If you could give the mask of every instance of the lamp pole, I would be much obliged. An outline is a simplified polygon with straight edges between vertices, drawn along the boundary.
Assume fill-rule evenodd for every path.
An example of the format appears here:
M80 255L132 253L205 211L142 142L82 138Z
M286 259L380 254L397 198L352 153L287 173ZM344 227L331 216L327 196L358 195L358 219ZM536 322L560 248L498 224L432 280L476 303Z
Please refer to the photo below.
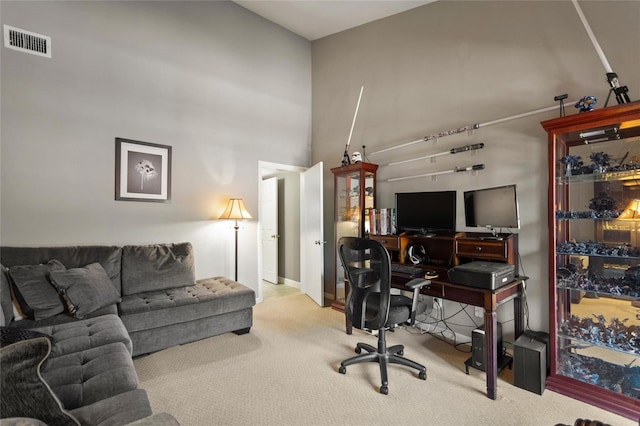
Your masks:
M235 231L235 281L238 281L238 232L239 228L238 221L236 218L234 227Z

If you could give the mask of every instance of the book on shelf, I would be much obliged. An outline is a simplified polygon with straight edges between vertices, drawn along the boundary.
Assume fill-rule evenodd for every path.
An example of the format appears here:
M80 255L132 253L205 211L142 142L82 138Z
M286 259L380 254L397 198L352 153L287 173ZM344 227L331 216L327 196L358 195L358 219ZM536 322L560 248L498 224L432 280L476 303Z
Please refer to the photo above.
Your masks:
M382 209L369 209L368 221L369 231L370 235L394 235L397 233L396 214L395 208L384 208ZM366 229L367 224L365 224Z

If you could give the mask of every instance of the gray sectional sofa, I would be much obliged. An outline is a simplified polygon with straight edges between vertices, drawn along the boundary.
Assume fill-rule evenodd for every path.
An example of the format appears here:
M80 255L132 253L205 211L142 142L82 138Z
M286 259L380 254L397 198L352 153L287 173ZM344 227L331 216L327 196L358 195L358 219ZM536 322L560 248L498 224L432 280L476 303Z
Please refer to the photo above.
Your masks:
M252 325L252 308L255 303L255 291L239 283L223 277L195 280L194 255L191 243L115 246L31 247L0 247L1 279L0 293L2 336L2 385L1 392L3 425L8 417L34 417L49 424L116 425L131 424L178 424L171 416L163 413L153 415L146 392L139 387L132 357L228 332L247 333ZM19 402L35 388L42 392L49 388L52 406L61 410L44 410L61 416L67 420L41 413L27 416L30 405ZM16 362L23 363L25 359L33 359L33 373L27 381L21 372L31 370Z

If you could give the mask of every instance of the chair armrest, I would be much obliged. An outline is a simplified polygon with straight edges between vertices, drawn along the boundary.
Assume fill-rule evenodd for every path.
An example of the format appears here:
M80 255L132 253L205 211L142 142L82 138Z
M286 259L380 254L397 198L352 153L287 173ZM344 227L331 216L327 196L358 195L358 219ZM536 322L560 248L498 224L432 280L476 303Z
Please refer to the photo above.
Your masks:
M420 278L415 278L405 284L405 288L406 287L412 290L419 289L420 289L425 286L431 284L431 280Z

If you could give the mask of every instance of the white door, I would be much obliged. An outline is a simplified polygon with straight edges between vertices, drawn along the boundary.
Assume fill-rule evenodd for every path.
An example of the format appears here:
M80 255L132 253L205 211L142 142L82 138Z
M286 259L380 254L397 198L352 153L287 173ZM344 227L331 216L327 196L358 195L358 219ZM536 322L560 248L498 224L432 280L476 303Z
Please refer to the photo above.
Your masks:
M273 177L262 181L260 214L262 257L262 278L267 281L278 284L278 185L277 178Z
M324 247L325 243L323 233L323 163L321 161L301 174L300 219L301 228L300 259L301 291L313 299L318 305L323 306L324 302Z

